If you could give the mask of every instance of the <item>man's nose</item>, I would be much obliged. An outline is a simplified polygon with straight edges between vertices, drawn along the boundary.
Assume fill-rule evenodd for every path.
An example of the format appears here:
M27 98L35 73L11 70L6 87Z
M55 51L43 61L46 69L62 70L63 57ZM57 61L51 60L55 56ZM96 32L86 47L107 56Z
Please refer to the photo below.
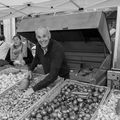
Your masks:
M43 38L39 41L44 42L44 39Z

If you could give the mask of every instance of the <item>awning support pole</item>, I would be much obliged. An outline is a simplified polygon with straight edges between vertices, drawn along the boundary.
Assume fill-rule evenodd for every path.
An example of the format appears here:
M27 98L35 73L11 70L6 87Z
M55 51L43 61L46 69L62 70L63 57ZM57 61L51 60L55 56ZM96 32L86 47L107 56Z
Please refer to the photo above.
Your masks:
M72 0L69 1L74 4L79 10L83 10L83 8L82 8Z
M118 6L117 10L117 14L116 27L116 32L115 39L114 43L115 42L114 50L113 63L113 67L112 65L113 69L115 68L120 69L120 6Z

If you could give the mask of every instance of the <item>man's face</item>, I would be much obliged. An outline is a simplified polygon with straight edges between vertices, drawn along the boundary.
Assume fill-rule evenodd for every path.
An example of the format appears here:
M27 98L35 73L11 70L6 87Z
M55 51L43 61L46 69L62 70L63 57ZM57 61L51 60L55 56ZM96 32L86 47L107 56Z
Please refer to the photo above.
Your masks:
M42 48L43 47L47 47L49 43L49 38L48 31L45 29L40 29L42 30L38 30L36 33L36 37L38 41Z

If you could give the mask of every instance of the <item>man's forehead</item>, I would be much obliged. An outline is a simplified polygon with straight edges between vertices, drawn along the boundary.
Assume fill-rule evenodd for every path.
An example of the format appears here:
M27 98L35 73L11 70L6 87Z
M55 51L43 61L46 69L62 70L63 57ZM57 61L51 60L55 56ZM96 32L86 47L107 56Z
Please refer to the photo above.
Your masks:
M37 35L41 35L39 36L43 35L46 35L47 34L47 30L44 28L39 29L37 31Z

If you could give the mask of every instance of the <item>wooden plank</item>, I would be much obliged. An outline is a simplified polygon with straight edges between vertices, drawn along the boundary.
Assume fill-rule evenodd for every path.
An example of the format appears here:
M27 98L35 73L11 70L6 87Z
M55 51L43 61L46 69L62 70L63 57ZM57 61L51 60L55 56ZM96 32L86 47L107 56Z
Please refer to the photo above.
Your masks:
M105 76L96 84L102 86L106 86L107 80L106 76Z
M87 62L85 61L91 62L89 61L96 62L101 62L105 59L104 58L92 57L86 57L72 56L67 56L65 57L69 60L67 61L74 61Z
M72 52L65 52L65 55L70 56L83 56L96 57L104 57L105 59L105 54L103 53L91 53L87 52L89 53L78 52L74 52L70 51Z
M104 69L107 70L111 69L112 61L112 55L107 55L107 56L103 62L102 63L100 67L100 69Z
M23 19L19 24L17 32L34 31L35 31L37 27L38 29L38 26L44 26L49 27L50 30L55 30L72 29L79 29L79 28L83 29L96 28L98 27L101 16L101 12L85 12L85 13L69 14L52 16L48 15L44 16L40 16L39 18L35 18Z
M74 41L74 38L73 41L71 41L67 42L67 39L66 37L66 41L65 41L62 43L61 44L63 45L66 52L73 51L83 52L86 53L84 52L89 53L104 53L105 51L104 52L105 47L104 43L97 42L93 41L95 42L90 42L86 43L82 41L78 40L80 41ZM68 39L69 41L69 38Z
M95 75L96 76L94 76L96 80L96 84L98 84L101 80L102 79L107 76L107 71L105 70L99 69Z
M117 9L117 20L116 29L115 42L114 52L113 61L113 69L119 69L120 71L120 6L118 6Z

